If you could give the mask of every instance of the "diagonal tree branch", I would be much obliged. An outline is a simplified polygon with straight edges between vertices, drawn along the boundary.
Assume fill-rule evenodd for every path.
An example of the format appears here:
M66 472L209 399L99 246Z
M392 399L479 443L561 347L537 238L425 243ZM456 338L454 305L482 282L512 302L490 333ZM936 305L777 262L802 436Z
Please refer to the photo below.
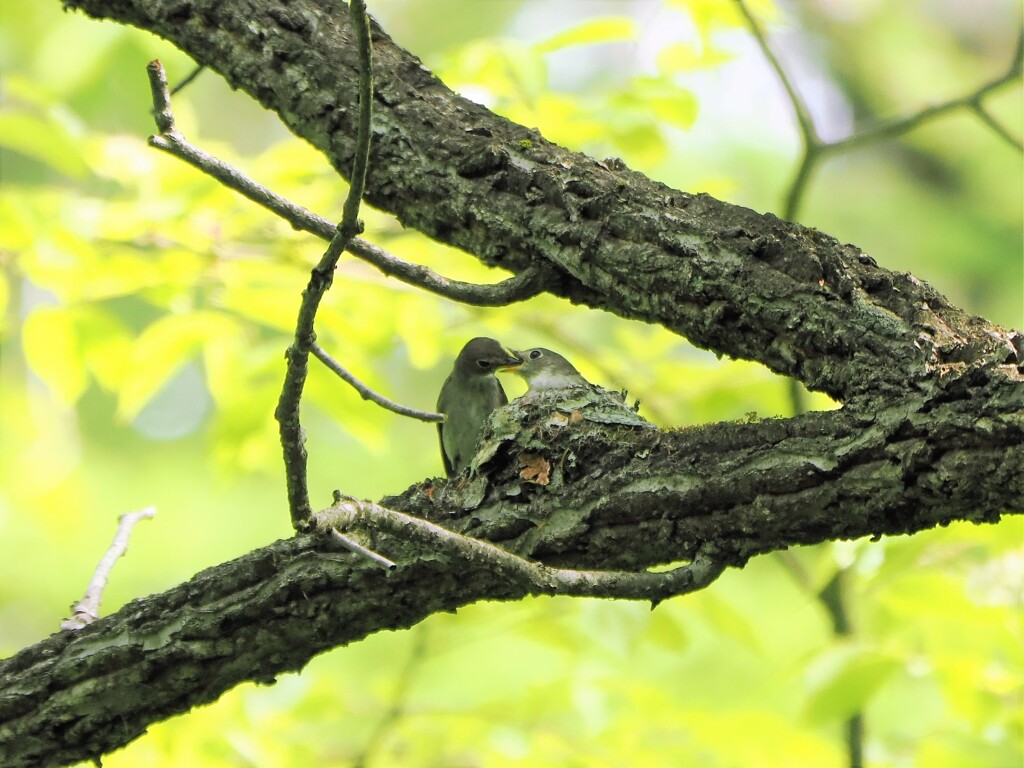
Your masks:
M943 403L915 409L910 402L898 402L869 416L843 410L747 424L726 423L680 431L639 430L641 434L587 422L553 433L543 406L520 406L524 429L496 452L485 497L475 509L463 509L464 499L424 483L380 504L500 545L503 549L557 568L629 571L692 558L710 544L721 562L740 565L753 555L841 538L908 534L956 521L993 522L1004 512L1024 513L1024 397L1021 386L1003 386L981 401L952 385ZM314 655L381 630L410 627L428 615L483 600L517 600L533 590L467 549L426 547L420 538L385 527L374 534L373 547L386 552L399 566L392 572L361 556L339 551L321 537L297 536L210 569L168 592L141 599L77 632L59 633L0 662L0 762L6 767L86 760L132 741L151 723L211 701L242 681L272 682L277 675L302 668ZM545 452L562 467L545 489L519 479L516 457L525 447L533 451L542 432ZM976 475L992 479L982 487L971 481Z
M332 222L293 203L245 176L241 171L191 145L176 128L170 104L170 96L162 69L155 61L150 74L159 133L148 140L150 145L184 161L287 221L295 230L308 232L328 242L334 237L337 228ZM408 262L359 237L352 237L347 248L349 252L377 268L386 275L396 277L407 284L460 302L478 306L501 306L538 295L543 288L538 269L530 268L518 275L493 285L469 283L444 277L421 265Z
M366 198L372 205L395 214L402 223L476 255L482 262L520 273L533 266L544 271L547 292L633 319L657 323L719 353L755 360L843 401L873 391L904 392L908 383L928 389L931 372L942 366L950 376L1016 359L1013 334L953 308L943 296L919 280L879 268L857 248L811 230L700 195L676 191L618 165L602 163L546 142L542 137L452 93L414 58L375 27L376 134ZM236 0L190 2L190 24L180 24L175 3L152 0L66 0L65 6L142 27L166 38L277 113L294 132L322 150L339 171L347 174L354 151L355 111L338 105L351 103L358 81L358 66L347 16L330 0L268 1L255 6Z

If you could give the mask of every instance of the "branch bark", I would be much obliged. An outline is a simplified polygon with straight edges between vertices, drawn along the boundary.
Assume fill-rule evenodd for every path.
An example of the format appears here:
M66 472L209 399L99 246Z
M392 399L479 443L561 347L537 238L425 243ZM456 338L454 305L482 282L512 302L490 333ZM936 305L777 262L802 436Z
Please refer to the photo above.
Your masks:
M703 195L680 192L632 171L617 161L601 162L549 143L535 131L510 122L456 95L373 23L376 131L365 200L434 238L464 249L484 262L518 273L532 266L545 270L547 292L628 318L660 324L715 352L759 361L843 402L861 394L905 391L908 385L930 389L936 367L957 376L967 369L1020 360L1021 337L954 308L940 293L912 277L878 268L867 255L824 234ZM64 0L65 7L144 28L168 40L279 115L292 131L323 151L340 174L347 174L353 161L359 62L345 10L336 0L264 0L258 4L236 0Z
M632 570L692 558L702 548L724 564L742 565L752 555L831 540L913 533L956 521L995 522L1003 510L1021 514L1024 492L1024 389L1008 384L980 398L954 386L944 402L902 400L869 415L843 410L754 423L722 423L678 431L641 430L586 423L554 429L546 408L519 404L524 430L499 441L483 497L468 504L463 491L422 483L380 503L553 566L601 570ZM450 611L481 599L513 601L536 591L472 555L427 549L415 538L382 529L370 546L398 564L393 572L311 535L281 541L209 570L162 594L143 598L77 632L58 633L0 663L0 761L7 767L69 762L96 757L135 739L152 723L210 702L244 680L271 684L278 674L300 670L314 655L381 630L406 628L437 611ZM541 451L556 469L546 488L520 480L517 459L522 451Z

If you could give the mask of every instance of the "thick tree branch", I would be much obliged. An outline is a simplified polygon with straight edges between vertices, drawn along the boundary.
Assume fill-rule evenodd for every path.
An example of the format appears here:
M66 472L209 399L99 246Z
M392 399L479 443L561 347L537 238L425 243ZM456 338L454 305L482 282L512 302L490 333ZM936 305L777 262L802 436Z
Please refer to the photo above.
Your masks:
M1016 359L1012 334L952 307L940 293L911 277L878 268L868 256L821 233L700 195L676 191L616 164L605 164L551 144L538 135L452 93L412 56L374 28L375 136L366 200L410 226L476 255L481 261L519 273L532 266L551 274L544 286L548 292L629 318L658 323L722 354L756 360L844 401L869 391L904 392L908 383L928 389L934 369L942 365L950 376ZM166 38L277 113L293 131L324 151L341 174L349 171L354 150L358 69L353 36L344 11L332 0L267 1L256 6L236 0L195 0L187 5L187 24L180 16L182 5L158 0L65 0L65 6L147 29Z
M978 397L961 380L944 389L942 402L900 401L869 416L845 410L753 423L726 423L670 432L589 424L553 429L545 405L515 406L526 425L518 436L501 441L489 466L491 474L477 507L467 511L459 491L421 484L380 504L495 543L509 551L554 567L595 570L634 570L689 559L709 544L723 563L740 565L753 555L837 539L914 533L958 520L992 522L1004 512L1021 513L1024 486L1024 388L1006 382ZM316 654L384 629L408 628L433 612L453 609L482 599L513 600L529 592L528 585L473 554L427 546L415 536L382 528L371 543L400 565L392 573L359 555L336 551L327 539L303 536L277 543L201 573L178 588L137 601L75 633L59 633L0 663L0 763L7 767L86 759L130 742L154 722L211 701L242 681L270 682L279 674L300 669ZM524 449L545 451L557 470L544 488L520 479L516 458Z

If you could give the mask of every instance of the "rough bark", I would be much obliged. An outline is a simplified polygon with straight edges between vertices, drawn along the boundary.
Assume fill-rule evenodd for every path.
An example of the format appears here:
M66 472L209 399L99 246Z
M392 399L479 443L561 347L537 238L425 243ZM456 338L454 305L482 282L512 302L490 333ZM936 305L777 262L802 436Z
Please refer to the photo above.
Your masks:
M552 564L591 569L634 569L688 558L709 543L716 556L737 566L755 554L838 539L913 533L957 520L993 523L1003 511L1021 512L1024 484L1024 388L1004 385L983 399L952 391L944 404L900 401L869 416L845 410L754 423L725 423L671 432L585 425L550 427L547 413L533 413L525 430L503 444L493 460L484 501L464 511L460 494L422 483L381 502ZM0 763L17 766L72 762L100 755L130 742L153 723L211 701L242 681L270 683L281 673L300 670L314 655L382 630L409 627L434 612L452 610L481 599L513 600L531 591L485 562L415 547L392 535L380 534L372 546L400 564L394 573L307 535L282 541L201 573L188 582L162 594L141 599L80 631L58 633L0 663ZM547 487L521 481L516 460L522 450L537 451L556 468Z
M553 564L571 567L632 569L689 558L703 545L734 566L756 554L835 539L912 533L961 519L987 523L1024 508L1024 390L1020 335L967 315L917 279L879 268L859 250L812 230L698 195L675 191L620 166L567 151L456 96L375 27L376 129L367 200L416 228L512 271L541 267L549 292L630 318L661 324L717 352L761 361L847 403L841 410L785 420L719 424L677 431L638 430L590 424L551 426L546 412L526 413L528 427L498 444L479 494L467 505L466 490L418 485L384 503ZM479 561L419 550L383 533L373 545L401 565L393 574L308 536L277 543L205 572L171 591L137 601L80 632L58 634L0 663L0 763L13 766L69 762L103 754L138 737L148 724L208 702L243 680L269 682L325 650L484 598L517 600L528 589ZM354 134L356 64L344 13L333 1L77 0L64 4L150 30L170 40L272 109L343 171L349 166ZM523 451L540 456L553 467L545 487L521 479L518 460Z
M936 291L911 276L880 269L865 254L822 233L702 195L684 193L635 173L616 161L600 162L545 141L537 132L511 122L455 94L374 24L375 118L366 201L397 216L402 223L467 251L485 263L518 272L532 265L548 270L548 292L629 318L662 325L715 352L759 361L843 402L860 393L932 386L934 368L958 369L1009 361L1023 346L1018 336L1015 350L1007 333L953 307ZM349 172L356 132L358 68L345 8L334 0L65 0L64 6L147 29L171 42L279 115L295 133L323 151L342 175Z

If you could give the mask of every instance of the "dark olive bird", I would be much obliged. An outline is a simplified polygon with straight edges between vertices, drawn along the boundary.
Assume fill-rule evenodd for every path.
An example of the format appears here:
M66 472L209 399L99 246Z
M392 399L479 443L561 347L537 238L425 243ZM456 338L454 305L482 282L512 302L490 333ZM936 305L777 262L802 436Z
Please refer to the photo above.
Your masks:
M508 403L504 390L494 375L495 371L513 368L522 364L522 359L492 338L478 337L468 341L457 357L451 373L442 386L437 404L437 411L446 415L446 420L438 425L442 457L446 473L450 477L468 467L485 423L492 410Z

